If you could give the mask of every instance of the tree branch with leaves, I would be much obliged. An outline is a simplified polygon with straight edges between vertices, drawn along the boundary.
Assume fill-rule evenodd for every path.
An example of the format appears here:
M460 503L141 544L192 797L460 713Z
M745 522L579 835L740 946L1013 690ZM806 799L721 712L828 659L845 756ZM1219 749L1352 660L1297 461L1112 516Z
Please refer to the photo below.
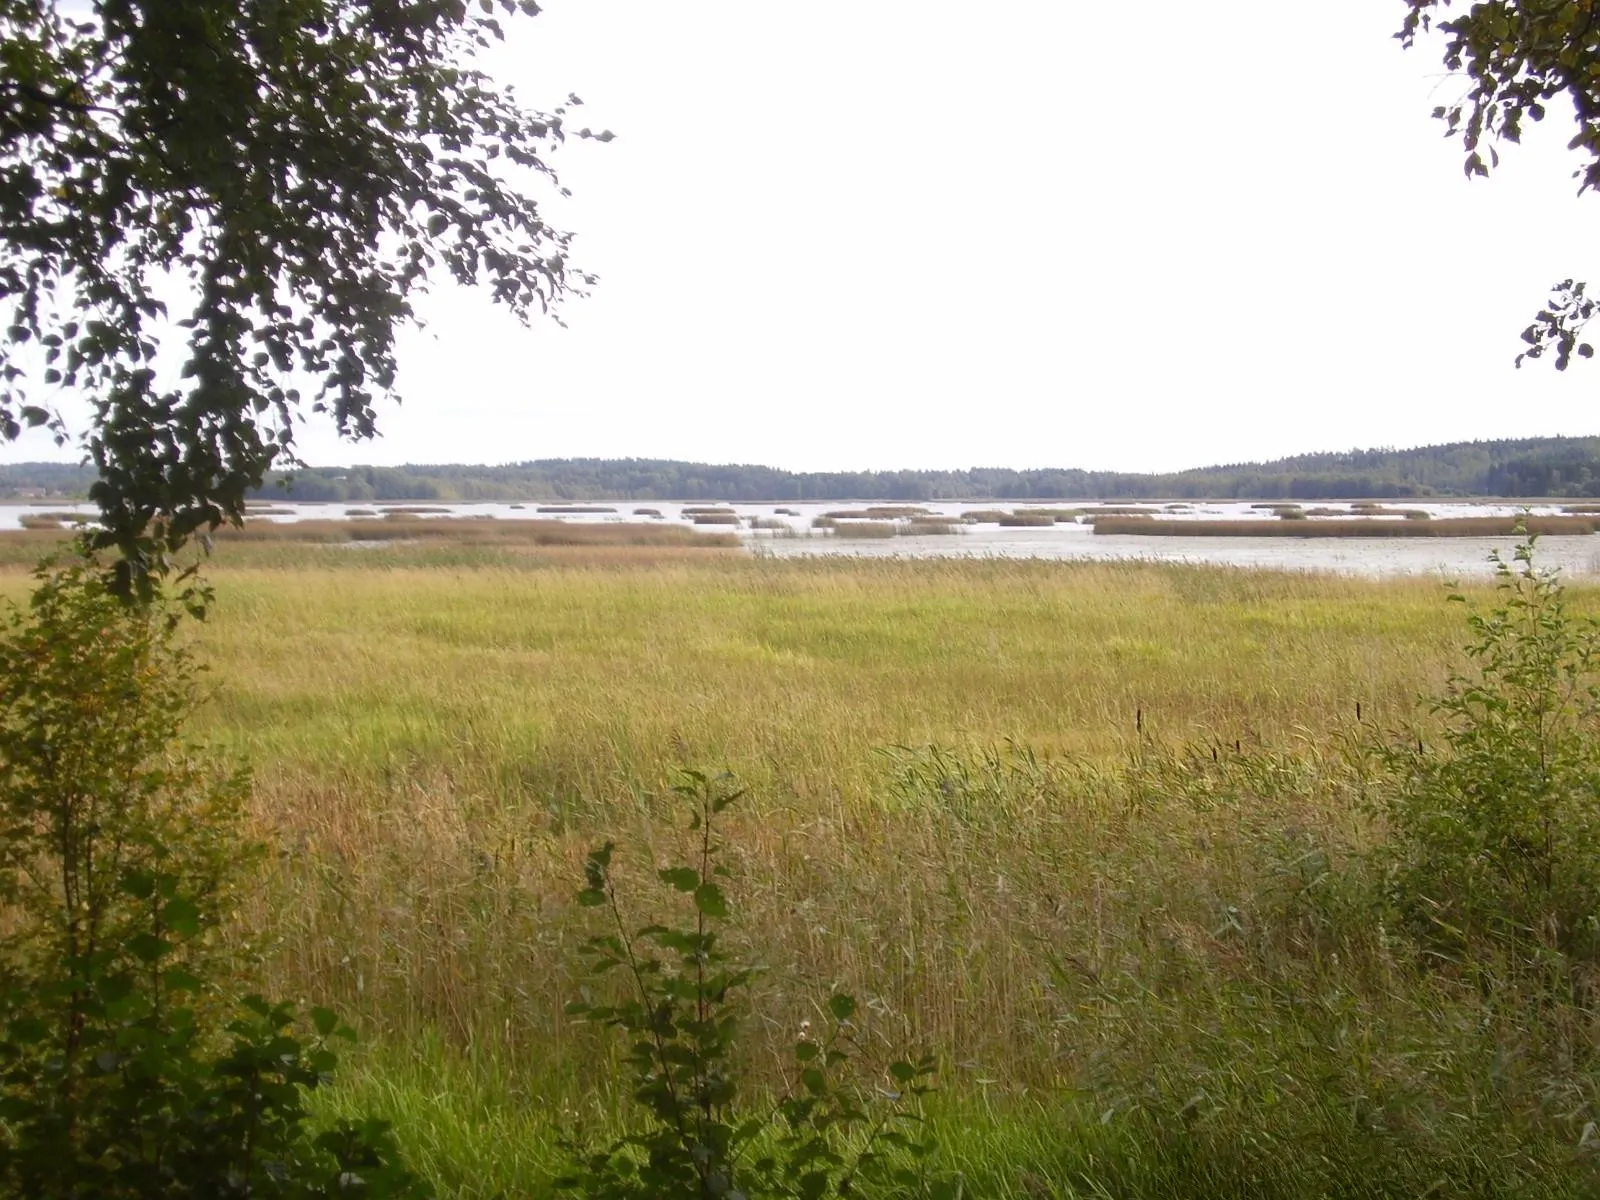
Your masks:
M503 19L539 11L531 0L93 0L83 11L48 0L0 0L0 374L0 435L14 440L26 426L48 426L63 443L73 436L49 401L54 388L87 396L93 415L82 445L100 475L91 495L102 511L101 545L119 549L118 588L146 593L187 537L242 518L246 496L275 464L294 463L294 434L307 412L326 414L344 436L374 434L377 404L396 395L396 331L417 319L412 298L436 275L484 288L523 321L552 311L595 281L569 263L572 236L549 223L540 198L564 194L547 157L567 136L573 97L547 113L533 109L472 64L474 56L504 37Z
M1451 0L1405 0L1407 12L1397 37L1407 48L1435 32L1443 37L1443 66L1467 79L1467 89L1461 100L1434 108L1433 116L1446 124L1447 136L1460 139L1465 155L1463 168L1468 178L1488 175L1500 163L1496 142L1520 143L1525 124L1543 121L1551 104L1564 97L1571 103L1578 126L1568 146L1581 156L1575 173L1580 193L1600 188L1600 28L1596 0L1485 0L1450 17ZM1596 314L1596 304L1583 283L1569 278L1553 286L1551 298L1520 335L1528 347L1516 357L1517 364L1551 355L1558 370L1566 370L1573 357L1590 358L1595 352L1582 333Z

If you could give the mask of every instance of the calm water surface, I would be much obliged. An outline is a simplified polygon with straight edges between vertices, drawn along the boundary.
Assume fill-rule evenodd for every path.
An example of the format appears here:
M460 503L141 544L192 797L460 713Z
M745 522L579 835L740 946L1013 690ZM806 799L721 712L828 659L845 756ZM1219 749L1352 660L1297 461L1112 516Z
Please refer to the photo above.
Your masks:
M1429 574L1453 579L1491 573L1490 550L1510 556L1515 538L1361 538L1096 536L1088 524L1063 523L1031 529L982 524L961 526L956 534L907 536L867 540L837 537L811 526L815 518L832 511L865 508L869 502L823 504L730 504L726 506L743 519L737 530L751 551L775 556L840 555L859 557L986 557L1184 562L1376 576ZM499 520L552 519L584 523L630 521L691 522L682 509L709 506L708 502L610 502L611 513L539 513L537 505L416 503L302 504L272 502L258 519L286 522L345 518L352 509L382 513L388 509L424 506L447 510L417 517L492 517ZM1600 576L1600 535L1542 537L1539 542L1541 562L1571 577ZM1141 510L1174 520L1255 519L1277 522L1278 518L1242 501L1138 505ZM1559 504L1529 505L1393 501L1391 506L1424 510L1435 516L1508 516L1524 511L1543 516L1562 512ZM972 510L1094 506L1096 501L936 501L921 505L932 513L955 517ZM44 502L0 507L0 529L17 529L24 513L75 511L92 517L94 506ZM752 529L751 518L782 522L781 529ZM732 525L695 526L711 534L733 531ZM635 515L637 507L660 510L661 518Z

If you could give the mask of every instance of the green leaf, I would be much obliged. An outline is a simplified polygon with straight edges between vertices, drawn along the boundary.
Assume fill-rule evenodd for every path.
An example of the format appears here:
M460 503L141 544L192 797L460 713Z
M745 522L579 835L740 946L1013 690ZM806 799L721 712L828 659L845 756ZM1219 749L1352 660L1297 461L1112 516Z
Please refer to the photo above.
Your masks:
M696 891L700 884L700 876L694 869L684 866L658 870L658 877L661 881L670 885L680 892L685 893Z
M725 895L719 886L713 883L702 883L694 890L694 901L699 913L716 918L727 918L728 910Z
M170 942L147 932L142 932L127 940L127 948L136 958L145 963L155 963L171 951L173 947Z
M172 991L179 992L201 992L204 988L204 981L196 975L186 970L179 968L169 968L162 972L162 980L165 987Z
M198 935L200 928L200 910L194 903L183 897L175 897L167 902L162 909L162 918L165 925L178 935L185 937L192 937Z
M313 1028L320 1037L326 1038L332 1035L339 1025L339 1018L336 1012L324 1007L313 1007L310 1012Z
M853 996L845 993L835 993L828 999L827 1008L831 1015L838 1021L844 1021L850 1019L857 1010L857 1003Z

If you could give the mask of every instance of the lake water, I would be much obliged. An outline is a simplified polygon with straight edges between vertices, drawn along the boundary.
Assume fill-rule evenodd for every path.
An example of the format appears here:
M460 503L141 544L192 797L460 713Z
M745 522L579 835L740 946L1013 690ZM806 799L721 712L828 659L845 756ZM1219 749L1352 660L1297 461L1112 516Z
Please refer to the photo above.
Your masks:
M1184 562L1378 576L1413 574L1455 578L1489 574L1491 549L1509 558L1515 538L1381 538L1195 537L1094 535L1091 525L1065 522L1043 527L1004 527L989 523L960 526L957 533L870 539L841 538L811 526L824 513L892 502L725 505L743 519L736 530L753 552L777 556L842 555L861 557L955 556ZM446 511L416 516L492 517L499 520L554 519L583 523L655 520L691 524L684 508L709 507L709 502L594 502L616 511L596 513L539 513L536 505L415 503L264 503L258 519L286 522L345 518L353 512L383 512L397 508L436 507ZM1600 576L1600 535L1540 537L1540 561L1571 577ZM1246 502L1203 502L1128 506L1172 520L1257 519L1278 522L1269 511ZM1391 507L1423 510L1434 516L1509 516L1525 511L1538 515L1560 514L1561 505L1404 501L1390 501ZM1093 507L1097 501L933 501L919 505L931 513L955 517L972 510ZM76 512L92 517L94 506L41 502L33 504L0 506L0 529L20 529L20 517L31 512ZM750 518L782 522L780 529L752 529ZM694 526L710 534L734 531L732 525ZM1306 502L1307 507L1347 508L1337 502ZM659 510L661 518L634 515L639 507ZM1391 521L1405 518L1387 515L1370 520Z

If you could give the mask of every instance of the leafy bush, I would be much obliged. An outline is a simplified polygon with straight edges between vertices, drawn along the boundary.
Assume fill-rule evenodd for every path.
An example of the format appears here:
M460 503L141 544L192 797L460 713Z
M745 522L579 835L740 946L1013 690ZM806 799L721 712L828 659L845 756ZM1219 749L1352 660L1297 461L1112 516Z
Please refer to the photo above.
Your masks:
M850 1193L859 1181L883 1183L902 1196L956 1197L957 1186L924 1170L934 1139L921 1130L920 1100L930 1089L933 1060L891 1062L888 1087L876 1098L851 1077L851 1023L858 1006L851 996L836 991L827 1001L825 1030L802 1029L793 1047L795 1088L768 1106L741 1095L736 1070L738 1044L746 1012L744 995L758 968L731 962L713 925L730 916L715 818L741 796L724 780L689 771L675 791L689 803L697 851L693 865L674 865L657 871L658 879L693 906L688 921L676 928L654 923L629 932L612 872L613 843L591 852L579 904L607 910L613 930L594 936L584 945L586 999L568 1006L569 1014L621 1033L639 1119L634 1130L597 1151L569 1144L576 1168L559 1186L595 1200L675 1197L717 1198L792 1197L808 1200ZM613 970L625 976L624 994L610 1003L593 1003L587 995Z
M1432 708L1443 723L1438 746L1414 734L1380 752L1388 775L1380 802L1392 839L1386 853L1392 900L1410 929L1433 949L1458 957L1479 943L1510 951L1524 962L1553 951L1566 961L1593 960L1600 951L1596 921L1600 911L1600 733L1600 626L1569 615L1559 578L1534 566L1534 538L1517 547L1513 566L1497 556L1497 601L1491 610L1469 615L1471 672L1453 675Z
M38 1197L402 1196L419 1193L382 1122L344 1123L318 1133L309 1122L304 1095L325 1081L338 1061L329 1043L348 1033L327 1010L312 1010L313 1035L301 1036L293 1009L252 996L238 1003L227 992L226 963L212 934L229 905L241 849L240 816L248 779L238 774L222 778L178 736L191 702L195 666L173 643L174 623L156 608L127 606L107 591L104 573L86 558L40 568L30 607L12 611L0 636L0 1193Z

